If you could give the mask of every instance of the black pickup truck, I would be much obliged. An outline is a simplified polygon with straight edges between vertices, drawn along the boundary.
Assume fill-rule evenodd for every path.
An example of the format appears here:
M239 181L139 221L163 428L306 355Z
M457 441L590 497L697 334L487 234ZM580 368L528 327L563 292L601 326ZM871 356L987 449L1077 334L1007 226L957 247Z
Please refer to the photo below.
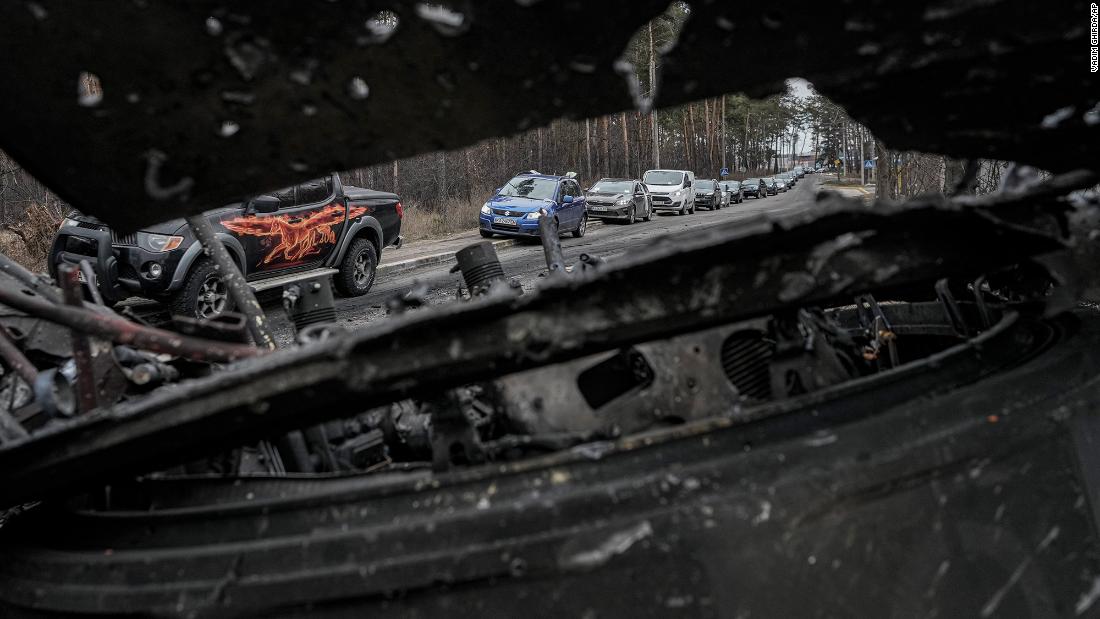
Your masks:
M205 213L253 288L259 291L323 275L332 275L336 290L347 297L365 294L371 288L382 249L391 245L399 246L403 209L397 195L342 184L338 173L266 194ZM51 276L57 277L57 265L87 260L94 268L97 287L106 301L113 303L135 295L168 303L175 314L207 318L233 308L225 286L183 219L172 220L131 234L119 234L95 219L74 214L64 220L53 242L48 264Z

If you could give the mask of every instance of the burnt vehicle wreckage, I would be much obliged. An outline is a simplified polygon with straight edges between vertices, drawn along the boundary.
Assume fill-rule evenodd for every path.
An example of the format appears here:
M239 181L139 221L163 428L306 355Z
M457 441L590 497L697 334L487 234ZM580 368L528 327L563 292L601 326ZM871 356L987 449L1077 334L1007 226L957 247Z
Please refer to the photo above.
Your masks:
M759 97L779 89L772 76L801 74L895 147L1018 161L1001 191L982 197L923 197L871 207L835 196L821 199L811 215L714 227L688 240L658 242L609 263L589 257L567 270L552 218L540 218L549 276L533 293L516 290L489 245L473 245L457 255L468 299L419 310L415 294L394 301L390 319L350 333L323 323L324 291L302 285L285 296L304 343L277 351L254 301L215 321L181 319L171 330L140 324L82 297L75 267L64 266L55 285L0 259L0 390L0 503L13 508L0 533L0 607L10 615L346 616L376 609L402 615L735 616L1098 616L1100 612L1100 460L1100 313L1085 301L1100 298L1099 208L1094 193L1100 159L1097 95L1077 57L1086 37L1084 2L1055 7L1005 2L814 6L744 19L728 5L696 3L678 44L666 53L658 106L741 89ZM238 296L250 295L199 213L240 195L428 149L454 147L568 116L601 114L636 104L615 63L633 32L667 7L659 1L603 4L546 1L467 3L441 10L403 2L316 2L303 20L299 3L277 2L254 13L212 2L0 5L5 95L0 98L0 146L75 206L121 229L185 215ZM478 87L503 75L539 75L504 108L481 97ZM747 57L739 71L716 74L706 61L714 41L736 42ZM103 82L104 98L94 106L76 106L73 83L82 70ZM401 19L387 39L362 23L385 8ZM240 125L232 148L213 130L228 114ZM301 102L316 101L318 133L302 126ZM548 94L574 82L593 96L555 100ZM498 58L499 44L521 37L528 54ZM520 19L555 43L532 47L532 31L509 29ZM1001 103L1030 84L1043 85L1010 109ZM357 75L370 76L369 98L346 84ZM133 26L119 38L88 23ZM1039 181L1023 163L1053 173Z

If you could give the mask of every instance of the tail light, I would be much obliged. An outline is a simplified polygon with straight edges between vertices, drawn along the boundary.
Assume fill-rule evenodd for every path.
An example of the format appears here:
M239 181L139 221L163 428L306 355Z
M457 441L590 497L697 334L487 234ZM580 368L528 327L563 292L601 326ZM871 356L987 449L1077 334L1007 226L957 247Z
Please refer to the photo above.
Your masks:
M399 219L403 219L403 213L404 209L403 206L399 200L396 205L396 211L399 218Z

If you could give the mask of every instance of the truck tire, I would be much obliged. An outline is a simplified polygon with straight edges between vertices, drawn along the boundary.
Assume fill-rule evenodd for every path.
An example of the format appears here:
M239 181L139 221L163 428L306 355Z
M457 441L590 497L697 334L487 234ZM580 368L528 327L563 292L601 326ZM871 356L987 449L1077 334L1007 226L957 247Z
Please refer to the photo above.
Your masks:
M188 274L182 287L169 301L172 314L198 318L211 318L234 309L234 303L228 292L228 288L218 275L213 262L208 258L203 257L195 263Z
M361 296L369 291L375 279L378 257L377 251L372 243L366 238L357 238L351 244L339 268L339 272L333 276L334 286L340 294L347 297Z

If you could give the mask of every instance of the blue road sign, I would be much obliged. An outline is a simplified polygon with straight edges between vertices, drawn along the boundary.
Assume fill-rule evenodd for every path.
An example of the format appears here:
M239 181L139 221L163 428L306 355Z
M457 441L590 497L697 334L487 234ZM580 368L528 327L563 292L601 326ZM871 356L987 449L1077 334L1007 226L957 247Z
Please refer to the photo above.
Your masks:
M729 175L730 173L728 168L722 168L720 172L720 175L724 177Z
M864 164L864 168L867 169L873 169L874 165L872 160L865 160Z

